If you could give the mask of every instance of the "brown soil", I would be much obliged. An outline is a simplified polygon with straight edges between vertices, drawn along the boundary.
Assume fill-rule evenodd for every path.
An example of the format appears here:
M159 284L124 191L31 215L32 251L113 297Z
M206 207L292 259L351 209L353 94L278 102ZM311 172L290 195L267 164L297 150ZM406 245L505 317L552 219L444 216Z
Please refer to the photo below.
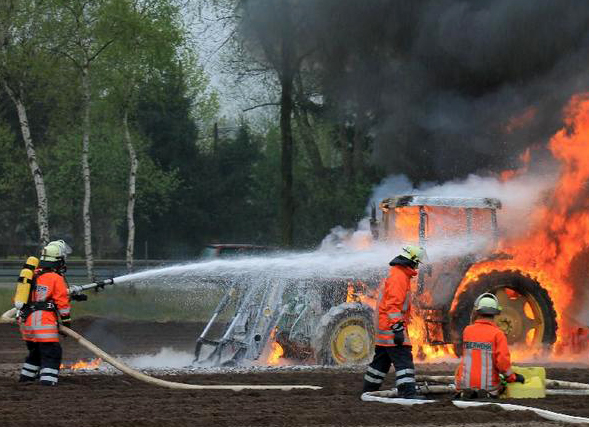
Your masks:
M16 379L18 367L26 352L14 325L0 325L0 426L19 426L36 423L46 426L212 426L339 426L432 425L459 426L483 424L487 426L514 425L553 425L528 412L507 412L492 406L473 409L457 409L447 396L437 403L413 407L363 402L359 399L362 376L359 372L334 371L268 372L210 374L184 374L161 377L173 381L200 384L311 384L325 387L318 391L302 390L285 392L269 391L189 391L165 389L142 383L122 375L72 373L61 375L59 387L54 388L17 384ZM72 327L106 350L118 356L154 352L165 346L181 350L192 350L195 336L202 325L183 323L132 323L114 322L97 319L81 319ZM589 396L560 396L543 399L513 401L509 403L539 407L566 414L589 417ZM589 369L575 368L552 368L547 370L550 378L584 382L589 382ZM64 339L64 355L67 362L91 355L70 340ZM450 365L417 365L420 372L450 373ZM392 386L390 377L384 387Z

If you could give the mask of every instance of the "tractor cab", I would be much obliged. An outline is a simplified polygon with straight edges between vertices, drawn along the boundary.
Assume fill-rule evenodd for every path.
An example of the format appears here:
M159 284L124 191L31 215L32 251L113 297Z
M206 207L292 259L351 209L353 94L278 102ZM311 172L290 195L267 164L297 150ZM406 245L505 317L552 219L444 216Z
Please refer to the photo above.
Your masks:
M382 215L380 221L374 218L371 222L374 236L378 239L401 245L405 242L415 242L426 249L435 263L424 266L419 270L417 295L427 294L429 300L422 301L426 308L439 309L449 306L454 295L453 283L459 282L471 265L485 258L496 248L499 234L497 219L497 209L501 208L500 200L492 198L440 197L403 195L384 199L378 204Z
M556 316L551 298L541 284L523 271L498 269L482 274L468 276L468 271L482 262L509 259L509 255L496 252L499 238L497 211L502 206L500 200L494 198L440 197L412 195L403 195L383 199L379 204L381 218L377 219L374 209L371 223L373 237L389 242L417 242L426 249L433 264L420 267L415 303L421 317L425 319L426 341L431 344L456 344L460 339L463 329L469 324L473 303L477 296L485 292L491 292L497 296L503 308L503 312L494 319L506 335L510 344L538 347L553 344L556 338Z

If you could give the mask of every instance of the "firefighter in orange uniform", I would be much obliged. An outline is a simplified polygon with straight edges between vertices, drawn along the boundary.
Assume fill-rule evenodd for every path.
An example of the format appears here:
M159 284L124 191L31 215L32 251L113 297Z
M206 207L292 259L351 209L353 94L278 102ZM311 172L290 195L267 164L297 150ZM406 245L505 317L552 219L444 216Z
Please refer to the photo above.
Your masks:
M416 246L407 246L402 249L402 253L390 262L389 276L381 284L378 305L378 318L376 328L375 352L374 357L367 369L364 379L363 392L375 391L379 389L392 364L395 370L396 378L396 385L399 397L408 398L421 398L416 392L414 367L411 343L406 329L409 322L410 312L410 281L412 277L416 276L419 263L428 260L424 249Z
M455 384L460 396L466 398L481 398L498 396L503 390L500 375L504 377L507 382L519 382L524 383L524 377L520 374L514 373L511 368L510 354L506 336L494 322L494 316L501 312L501 308L495 295L488 293L484 293L477 298L474 305L475 321L464 329L462 344L462 357L456 372Z
M35 272L28 302L20 312L19 321L20 330L29 352L21 371L19 382L34 381L38 379L41 385L56 386L62 355L62 351L59 340L58 325L58 319L63 325L70 326L70 301L68 295L68 288L63 275L66 271L65 258L71 251L70 247L62 240L50 242L43 248L40 259L39 267Z

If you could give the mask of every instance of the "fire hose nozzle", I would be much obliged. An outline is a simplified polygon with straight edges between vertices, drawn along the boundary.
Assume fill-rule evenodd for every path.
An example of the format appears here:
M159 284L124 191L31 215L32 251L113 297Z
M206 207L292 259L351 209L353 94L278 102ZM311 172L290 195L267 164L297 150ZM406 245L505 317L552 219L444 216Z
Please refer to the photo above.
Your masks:
M87 285L75 286L70 286L69 291L70 295L78 295L87 290L94 289L98 292L98 289L103 289L107 285L114 285L114 278L109 278L111 279L106 279L92 283Z
M114 279L112 278L108 279L106 279L99 281L96 282L96 288L103 288L107 285L114 285Z
M72 295L77 295L82 293L83 291L82 286L73 285L69 287L69 294Z

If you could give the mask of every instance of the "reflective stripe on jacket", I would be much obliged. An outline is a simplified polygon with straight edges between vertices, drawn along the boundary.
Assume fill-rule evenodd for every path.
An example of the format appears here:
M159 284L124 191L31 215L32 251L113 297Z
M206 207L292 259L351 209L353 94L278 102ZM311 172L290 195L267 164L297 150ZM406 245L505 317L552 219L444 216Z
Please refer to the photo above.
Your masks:
M21 334L24 340L38 342L59 342L57 319L58 313L62 320L69 319L70 315L70 304L67 285L63 277L55 272L46 272L39 275L36 279L35 287L29 299L29 303L44 302L50 302L54 303L57 311L39 310L33 311L27 318L24 323L19 321Z
M411 306L410 279L418 273L408 266L394 265L389 269L389 276L381 282L378 305L378 322L376 326L376 337L375 344L382 346L394 346L394 334L391 328L394 323L404 321L406 329L409 320ZM412 345L405 329L405 340L403 345Z
M468 389L494 391L500 386L499 373L509 377L512 373L510 355L506 336L492 320L484 319L477 319L474 323L466 327L463 333L462 357L456 372L455 382L457 390Z

